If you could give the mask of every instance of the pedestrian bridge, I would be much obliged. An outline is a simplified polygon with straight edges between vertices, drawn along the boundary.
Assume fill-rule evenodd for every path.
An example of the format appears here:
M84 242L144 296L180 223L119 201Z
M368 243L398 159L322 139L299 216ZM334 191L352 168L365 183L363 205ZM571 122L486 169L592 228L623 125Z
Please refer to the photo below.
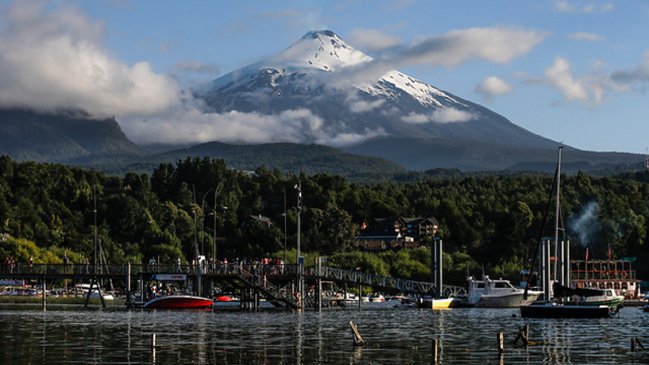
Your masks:
M241 289L255 290L268 299L284 302L288 306L295 307L296 303L289 290L301 277L307 285L315 286L318 280L356 287L360 286L371 287L375 291L434 296L438 294L438 288L431 282L416 281L378 275L357 270L349 270L325 266L276 265L272 264L242 263L191 265L103 265L95 267L91 265L79 264L21 264L0 266L0 279L19 280L45 280L49 282L66 279L84 282L93 279L104 280L111 279L116 287L126 288L125 284L132 279L144 281L155 280L166 275L180 275L193 283L228 281L236 283ZM464 287L444 285L439 292L441 297L466 294Z

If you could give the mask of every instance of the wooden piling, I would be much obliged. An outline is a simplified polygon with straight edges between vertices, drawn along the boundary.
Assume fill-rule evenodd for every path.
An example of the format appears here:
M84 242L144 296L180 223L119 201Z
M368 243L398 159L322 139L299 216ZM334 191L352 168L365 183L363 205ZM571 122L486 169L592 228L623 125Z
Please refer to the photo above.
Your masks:
M502 332L498 332L497 339L498 348L498 352L501 354L504 353L504 333Z
M644 350L644 347L636 335L631 338L631 352L635 352L640 350Z
M433 338L432 346L433 356L433 365L438 365L438 340L437 338Z
M529 325L526 325L521 327L520 328L516 338L513 342L514 345L517 345L519 338L524 346L528 346L529 344Z
M523 334L522 338L523 340L523 344L526 346L528 346L529 342L529 324L526 324L523 329Z
M46 283L45 276L43 276L42 283L42 310L45 311L47 310L47 301L46 296L47 298L46 291Z
M156 362L156 335L154 332L151 337L151 359L153 364L157 363Z
M358 330L357 326L352 322L354 321L349 321L349 325L352 331L354 338L354 345L357 346L365 346L366 344L364 340L362 338Z

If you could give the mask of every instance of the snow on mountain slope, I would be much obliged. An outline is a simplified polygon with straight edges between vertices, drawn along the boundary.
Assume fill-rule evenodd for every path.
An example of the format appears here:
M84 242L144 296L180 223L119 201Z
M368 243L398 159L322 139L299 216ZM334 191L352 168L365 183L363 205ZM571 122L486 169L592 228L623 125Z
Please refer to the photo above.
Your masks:
M458 97L396 70L372 66L383 66L380 62L353 48L330 30L309 32L283 52L239 69L193 89L194 96L203 101L204 111L210 113L228 113L234 111L267 115L280 115L289 110L298 111L318 121L318 131L304 130L302 143L320 143L324 141L362 141L364 136L386 136L420 138L448 138L460 140L474 140L542 147L555 147L556 143L522 129L491 110Z

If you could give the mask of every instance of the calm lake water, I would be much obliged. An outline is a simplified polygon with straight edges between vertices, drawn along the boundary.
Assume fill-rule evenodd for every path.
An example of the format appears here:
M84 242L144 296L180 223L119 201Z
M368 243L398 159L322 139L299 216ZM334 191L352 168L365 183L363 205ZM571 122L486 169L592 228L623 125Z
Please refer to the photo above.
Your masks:
M433 339L438 338L440 364L556 364L649 364L649 314L632 307L623 308L616 317L603 319L521 319L516 309L457 309L442 311L415 309L394 309L387 302L380 306L349 307L345 309L297 312L179 311L152 311L112 309L48 308L47 313L36 309L13 309L0 307L0 364L48 364L67 363L90 364L393 364L431 364ZM523 324L530 324L530 339L539 343L528 347L511 344ZM361 334L368 345L362 348L354 348L352 334L348 324L350 320L357 324ZM496 337L499 330L505 333L505 353L501 359L498 354ZM648 350L631 353L630 344L632 336L637 336ZM154 353L151 348L151 336L155 332L157 345Z

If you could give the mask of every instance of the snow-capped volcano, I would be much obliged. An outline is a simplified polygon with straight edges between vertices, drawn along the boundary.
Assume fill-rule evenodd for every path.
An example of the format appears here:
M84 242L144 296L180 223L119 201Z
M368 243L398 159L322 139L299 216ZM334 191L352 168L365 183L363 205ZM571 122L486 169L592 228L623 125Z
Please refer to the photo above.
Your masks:
M361 63L370 61L372 59L363 53L349 46L337 35L333 31L326 30L324 31L312 31L305 34L300 40L278 55L272 57L267 60L270 64L267 66L274 66L281 65L287 68L291 67L300 68L315 68L324 71L332 71Z
M214 113L256 113L256 115L291 116L300 142L327 144L338 146L360 143L375 137L457 140L462 142L472 141L552 149L556 143L529 132L513 124L503 117L481 106L458 97L389 67L390 63L382 59L376 60L349 45L331 30L307 32L302 38L282 52L232 72L192 90L195 97L204 101L205 112ZM294 116L299 114L301 122L295 123Z

